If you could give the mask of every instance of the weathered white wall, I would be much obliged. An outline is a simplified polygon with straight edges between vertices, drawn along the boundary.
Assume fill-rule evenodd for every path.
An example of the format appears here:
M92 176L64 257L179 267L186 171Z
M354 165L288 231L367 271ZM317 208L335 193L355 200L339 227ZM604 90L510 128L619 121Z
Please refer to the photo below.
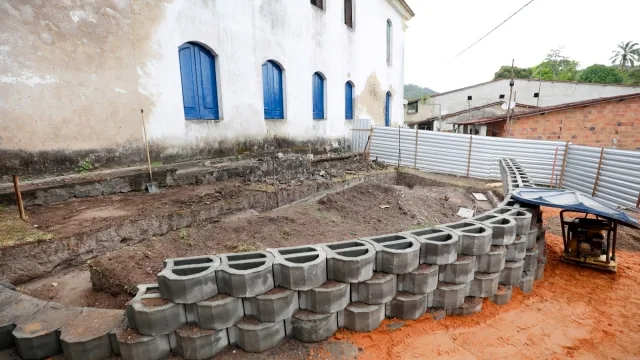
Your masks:
M348 138L351 123L344 118L344 83L349 80L355 84L355 117L370 117L374 124L384 124L385 91L392 91L392 124L403 124L404 23L401 6L394 0L355 0L354 30L344 25L342 0L325 0L325 11L320 10L305 0L76 0L72 1L0 0L0 99L0 149L35 151L71 150L134 147L142 145L139 109L144 109L149 137L155 146L168 153L177 153L199 148L224 146L245 140L259 140L276 136L299 140ZM198 42L216 53L221 121L185 121L183 111L177 47L188 41ZM271 58L284 66L285 120L265 121L263 113L261 64ZM316 70L326 75L326 121L312 121L311 77ZM386 64L386 19L393 21L393 66Z

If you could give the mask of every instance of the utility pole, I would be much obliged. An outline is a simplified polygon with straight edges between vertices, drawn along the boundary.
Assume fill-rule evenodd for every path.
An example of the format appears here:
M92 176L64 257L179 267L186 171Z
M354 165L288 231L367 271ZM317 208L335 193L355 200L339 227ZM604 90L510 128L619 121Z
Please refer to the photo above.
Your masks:
M514 59L512 59L511 73L511 77L509 85L510 87L510 93L509 100L507 104L507 116L506 123L508 127L508 136L506 137L511 137L511 131L510 114L511 98L512 100L514 81Z

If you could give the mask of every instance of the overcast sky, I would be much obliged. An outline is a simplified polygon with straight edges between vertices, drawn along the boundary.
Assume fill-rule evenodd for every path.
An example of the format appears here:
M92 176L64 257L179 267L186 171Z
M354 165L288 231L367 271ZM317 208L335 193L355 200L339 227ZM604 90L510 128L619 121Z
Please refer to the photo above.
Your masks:
M529 67L541 62L550 49L563 45L565 55L580 62L582 68L595 63L607 64L618 42L633 40L640 43L640 0L536 0L486 38L451 62L453 57L489 31L530 0L406 0L417 15L408 24L405 47L405 84L412 83L442 92L490 80L501 65L509 65L514 57L516 66Z

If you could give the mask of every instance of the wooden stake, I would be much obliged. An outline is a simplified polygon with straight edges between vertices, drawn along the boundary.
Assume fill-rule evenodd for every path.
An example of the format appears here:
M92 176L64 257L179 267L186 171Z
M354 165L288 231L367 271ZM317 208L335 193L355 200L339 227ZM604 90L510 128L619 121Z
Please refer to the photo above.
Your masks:
M562 188L563 181L565 170L567 159L568 153L569 141L566 141L565 149L564 154L561 172L559 186L557 187Z
M472 141L473 137L471 134L470 138L468 154L468 160L466 176L469 177L470 171L470 165L472 149Z
M603 161L604 147L601 148L601 149L599 161L595 179L592 193L592 197L594 197L596 193L597 187L599 180L600 173L601 169L602 161Z
M13 175L13 179L15 195L20 217L23 221L26 221L26 216L24 210L23 202L20 189L19 183L19 179L17 175Z
M558 147L556 147L554 158L554 159L551 176L550 181L550 187L553 187L553 181L555 169L557 157L558 151Z

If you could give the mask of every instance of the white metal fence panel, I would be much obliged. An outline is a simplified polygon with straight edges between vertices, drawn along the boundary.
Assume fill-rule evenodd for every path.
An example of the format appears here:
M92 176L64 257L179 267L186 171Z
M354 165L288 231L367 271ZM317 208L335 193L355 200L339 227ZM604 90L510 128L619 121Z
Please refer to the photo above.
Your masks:
M600 153L600 149L592 147L575 145L570 145L569 148L562 184L563 187L571 190L576 190L591 196L596 175Z
M371 123L371 119L363 118L360 118L353 120L351 131L351 148L353 152L364 152L365 148L368 137L370 133Z
M617 205L625 207L635 208L640 190L640 152L614 149L605 149L602 162L599 179L597 186L595 198Z

